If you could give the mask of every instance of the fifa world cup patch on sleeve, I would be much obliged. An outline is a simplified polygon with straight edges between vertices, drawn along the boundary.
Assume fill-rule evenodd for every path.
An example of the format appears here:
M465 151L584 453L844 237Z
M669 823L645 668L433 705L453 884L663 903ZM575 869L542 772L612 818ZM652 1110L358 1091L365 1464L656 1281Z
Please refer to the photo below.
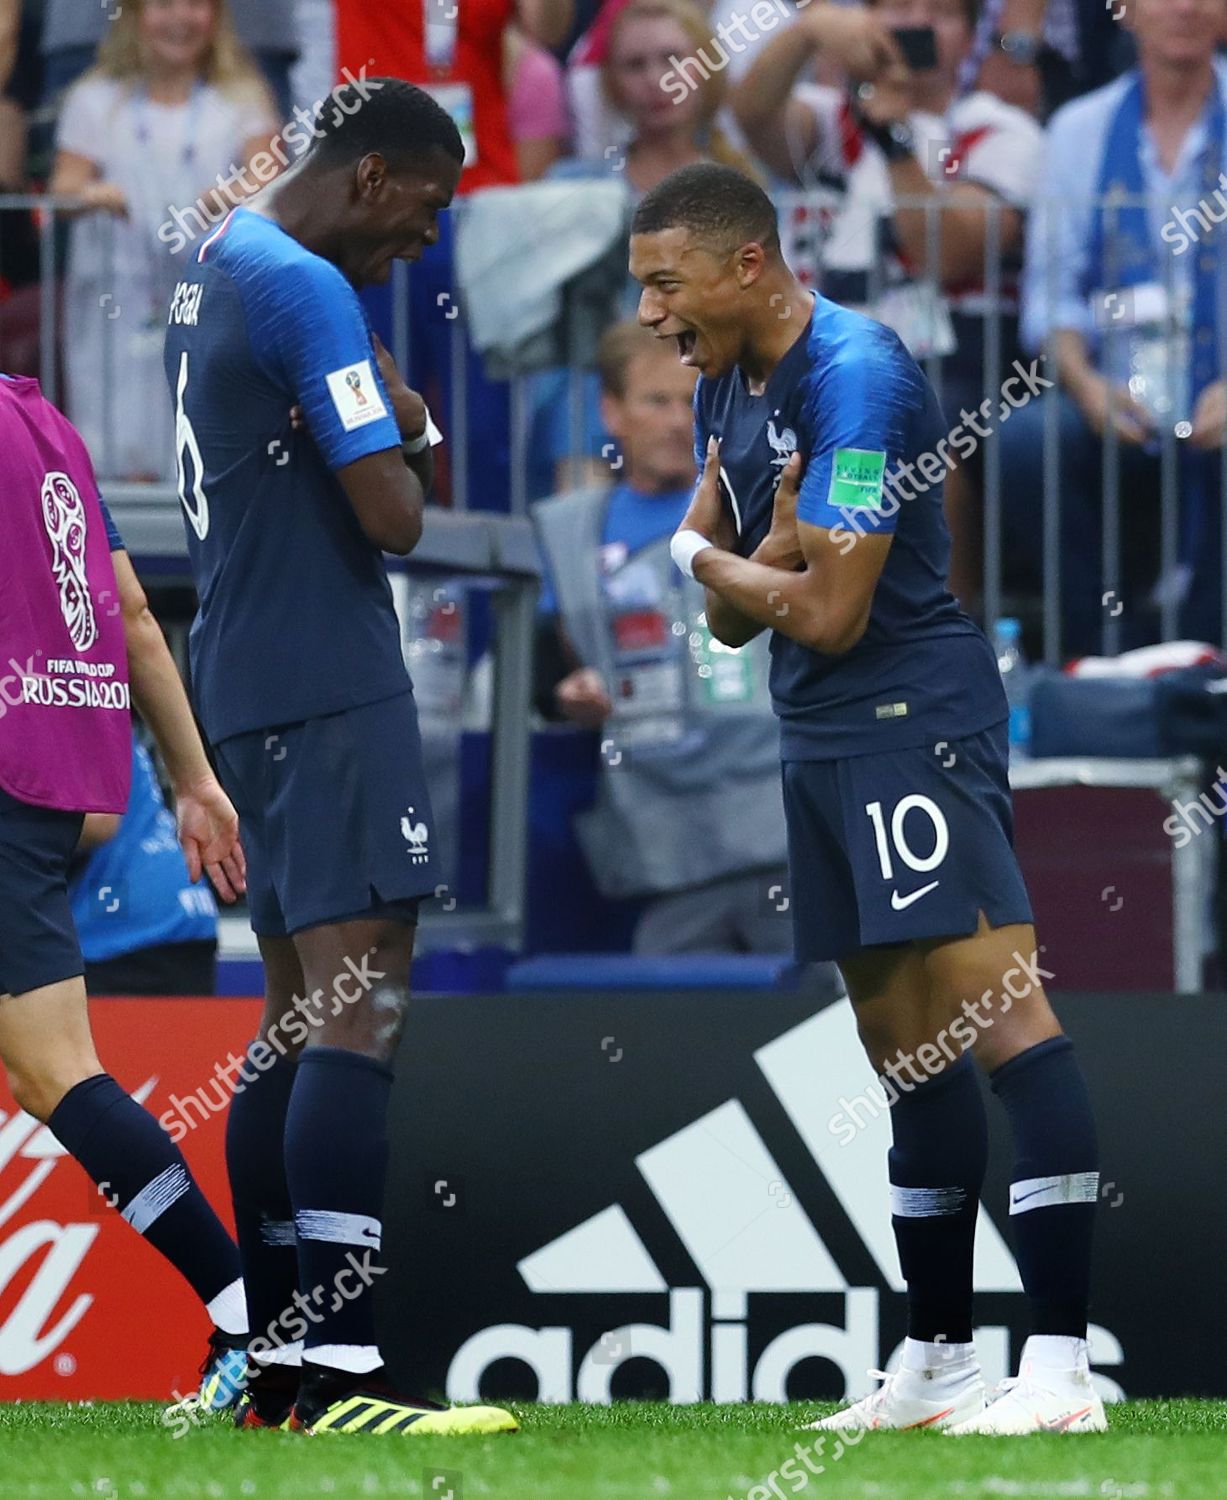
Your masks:
M878 510L882 508L884 474L886 463L886 452L844 448L835 450L828 500L829 505L837 508Z
M326 375L326 383L344 430L351 432L387 416L388 412L369 360L364 360Z

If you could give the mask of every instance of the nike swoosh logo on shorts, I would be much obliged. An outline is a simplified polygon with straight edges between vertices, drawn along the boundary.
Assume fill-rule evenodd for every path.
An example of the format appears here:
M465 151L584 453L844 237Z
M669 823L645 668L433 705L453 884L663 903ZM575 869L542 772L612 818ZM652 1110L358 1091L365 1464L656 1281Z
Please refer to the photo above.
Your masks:
M896 911L902 911L920 899L938 886L941 881L935 880L902 898L897 890L892 891L891 898L892 908Z

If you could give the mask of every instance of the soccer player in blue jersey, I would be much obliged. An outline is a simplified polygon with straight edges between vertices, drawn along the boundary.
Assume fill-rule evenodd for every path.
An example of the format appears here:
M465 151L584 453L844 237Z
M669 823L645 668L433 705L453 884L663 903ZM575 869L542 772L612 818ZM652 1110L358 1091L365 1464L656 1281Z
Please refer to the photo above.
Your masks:
M1106 1424L1089 1372L1086 1337L1091 1236L1098 1181L1096 1135L1085 1081L1041 987L1031 909L1013 851L1004 695L991 648L945 586L949 550L940 482L950 441L932 389L893 331L804 290L782 259L772 202L744 175L707 163L677 170L642 199L633 221L629 264L642 286L639 321L677 343L681 361L701 371L694 404L701 480L672 548L676 562L706 586L709 628L734 648L771 628L772 692L779 720L797 958L840 963L869 1058L893 1098L889 1173L893 1227L908 1292L908 1332L900 1367L873 1393L816 1427L942 1428L954 1432L1093 1431ZM1007 1110L1016 1150L1010 1202L1019 1265L1034 1317L1018 1380L987 1396L972 1339L973 1242L987 1151L986 1122L973 1056Z
M418 902L437 887L437 854L414 703L382 553L409 554L420 538L428 470L429 413L373 339L354 288L388 279L395 258L414 259L437 237L436 216L452 199L464 154L453 121L426 93L396 79L371 79L342 90L306 156L200 245L171 301L165 360L175 410L181 495L200 606L190 639L194 698L224 784L244 820L250 912L267 975L264 1019L240 1071L228 1121L227 1156L252 1329L248 1389L238 1413L239 1425L408 1434L514 1431L512 1417L494 1408L442 1409L390 1385L376 1337L371 1293L378 1273L392 1064L406 1009Z

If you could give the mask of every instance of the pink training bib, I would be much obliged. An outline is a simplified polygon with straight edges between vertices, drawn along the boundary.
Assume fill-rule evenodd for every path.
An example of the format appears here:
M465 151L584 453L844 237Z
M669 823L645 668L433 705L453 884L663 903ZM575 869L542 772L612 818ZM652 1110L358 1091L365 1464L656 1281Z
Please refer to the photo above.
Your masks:
M34 379L0 377L0 787L22 802L65 811L124 812L128 802L131 762L131 718L125 634L107 532L92 466L83 441L69 422L45 399Z

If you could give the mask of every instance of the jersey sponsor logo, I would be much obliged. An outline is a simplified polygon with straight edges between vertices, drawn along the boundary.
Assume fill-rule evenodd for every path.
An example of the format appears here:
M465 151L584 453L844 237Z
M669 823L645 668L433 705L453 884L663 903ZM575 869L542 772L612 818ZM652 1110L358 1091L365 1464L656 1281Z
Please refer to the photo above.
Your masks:
M359 363L331 373L326 376L327 385L336 410L344 428L348 433L387 416L387 411L369 360L364 360Z
M79 650L88 650L97 641L98 629L86 568L87 515L77 487L65 472L51 471L45 475L41 492L41 512L52 550L51 568L59 592L60 606L73 646Z
M940 884L940 880L935 880L904 897L896 890L892 890L891 897L891 906L894 911L903 911L929 893Z
M835 451L828 501L832 507L858 510L877 510L882 508L886 452L846 448Z

